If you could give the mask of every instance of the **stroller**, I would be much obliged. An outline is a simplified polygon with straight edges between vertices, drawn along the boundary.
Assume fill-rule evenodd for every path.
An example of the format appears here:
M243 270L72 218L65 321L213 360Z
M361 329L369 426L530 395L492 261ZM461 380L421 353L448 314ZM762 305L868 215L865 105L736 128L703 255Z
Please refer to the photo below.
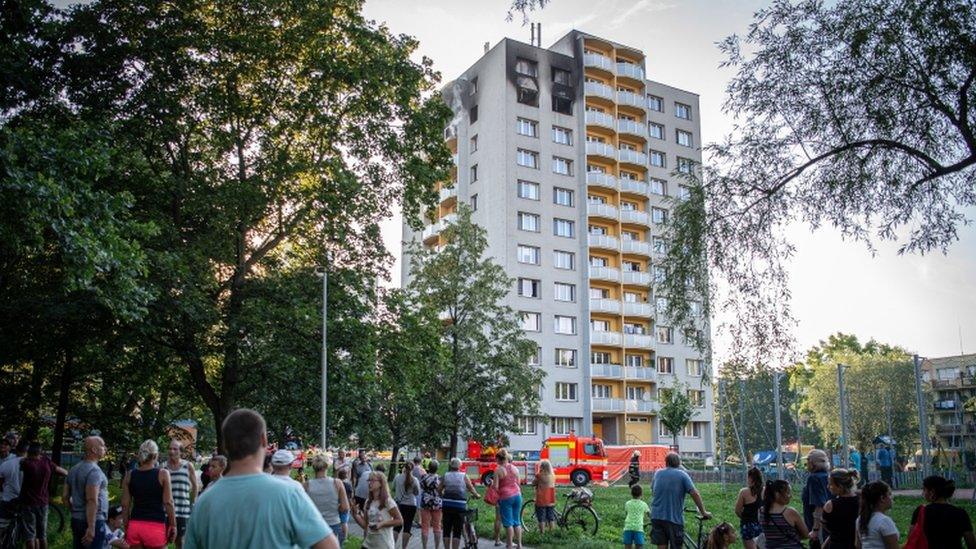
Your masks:
M464 511L464 520L461 549L478 549L478 536L475 530L475 525L478 519L478 508L472 508Z

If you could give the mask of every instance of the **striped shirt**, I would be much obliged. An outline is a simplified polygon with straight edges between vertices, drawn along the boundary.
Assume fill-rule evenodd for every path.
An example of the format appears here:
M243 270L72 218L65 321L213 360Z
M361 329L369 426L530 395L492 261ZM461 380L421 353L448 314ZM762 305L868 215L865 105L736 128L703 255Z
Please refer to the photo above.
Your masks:
M191 485L189 465L186 460L181 460L179 468L175 470L171 468L169 461L165 464L170 473L171 483L171 488L175 509L175 516L178 518L189 518L191 512L190 495Z

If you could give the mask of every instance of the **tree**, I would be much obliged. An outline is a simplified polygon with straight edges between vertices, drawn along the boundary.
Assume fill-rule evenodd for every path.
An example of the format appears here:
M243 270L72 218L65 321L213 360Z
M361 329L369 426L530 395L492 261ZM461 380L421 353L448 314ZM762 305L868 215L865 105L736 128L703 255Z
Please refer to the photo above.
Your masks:
M873 240L898 240L901 253L944 251L956 240L958 227L965 222L965 208L976 205L976 88L976 13L970 0L922 1L858 0L836 3L782 0L758 11L745 37L729 36L719 46L727 57L725 65L737 71L728 85L724 111L739 121L730 137L706 148L707 165L696 182L703 200L688 200L675 218L684 227L674 233L676 250L698 246L707 249L707 269L679 263L669 254L678 282L710 273L728 291L717 295L717 303L733 316L729 326L735 357L789 363L787 350L792 344L786 265L794 250L783 227L800 221L814 228L827 225L872 249ZM680 284L672 297L685 296Z
M685 387L678 382L670 388L662 388L658 389L661 406L658 416L661 423L671 432L676 453L678 450L678 435L692 418L693 412L693 407Z
M442 315L444 343L447 349L447 359L443 368L434 375L436 390L429 405L435 412L431 429L449 433L450 457L456 456L459 436L495 441L499 434L514 429L517 416L535 414L543 375L541 371L528 365L529 359L536 351L536 344L525 338L518 315L504 303L514 281L505 274L503 268L484 256L487 245L486 230L471 223L471 209L461 204L456 221L443 231L444 245L439 252L415 244L410 247L412 278L408 289L415 300Z

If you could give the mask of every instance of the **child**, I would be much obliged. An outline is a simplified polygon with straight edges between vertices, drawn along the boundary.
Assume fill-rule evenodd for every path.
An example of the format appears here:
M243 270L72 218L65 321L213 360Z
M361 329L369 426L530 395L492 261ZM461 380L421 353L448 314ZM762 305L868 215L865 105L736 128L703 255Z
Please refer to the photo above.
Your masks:
M713 528L709 535L706 547L709 549L728 549L736 540L735 529L729 522L724 522Z
M128 549L129 547L125 540L125 535L122 529L123 518L121 506L114 506L109 508L108 519L105 526L108 531L105 537L105 549L113 548L118 549Z
M555 523L555 477L551 463L548 460L544 459L539 462L539 468L533 484L535 488L535 512L539 527L540 533L553 530Z
M642 500L642 488L639 484L635 484L631 488L632 499L625 502L625 509L626 515L623 534L623 543L627 549L639 549L645 544L644 527L645 517L649 517L650 513L650 509L646 502Z
M353 502L354 491L351 483L348 479L350 472L350 467L342 467L338 469L336 478L342 482L349 501ZM350 511L348 511L339 513L342 524L342 534L345 540L348 536L348 524L350 516Z

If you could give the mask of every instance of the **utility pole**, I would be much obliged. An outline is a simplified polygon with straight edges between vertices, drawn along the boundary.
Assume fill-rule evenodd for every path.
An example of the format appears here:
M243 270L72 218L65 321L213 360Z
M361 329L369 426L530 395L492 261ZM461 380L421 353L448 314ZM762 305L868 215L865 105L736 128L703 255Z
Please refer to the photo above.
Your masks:
M844 381L844 376L845 366L839 363L837 367L840 419L841 424L842 462L845 469L849 468L849 450L846 391Z
M779 382L781 371L774 371L773 380L774 415L775 421L776 439L777 449L776 447L777 465L777 479L784 479L782 449L782 436L780 412L780 395Z
M921 372L921 358L917 355L913 355L913 361L919 421L919 430L921 441L924 476L931 475L930 444L930 440L928 435L927 414L927 400L924 395L924 390Z
M725 447L725 429L724 410L723 406L725 401L725 380L720 377L718 386L719 396L719 435L718 454L720 474L720 480L724 490L726 481L725 460L726 456Z
M328 254L326 254L325 266L317 268L322 279L322 344L321 367L321 449L324 453L327 448L327 323L328 293L327 289L328 281Z
M746 387L745 380L741 379L739 381L739 412L740 418L738 431L741 437L739 441L741 446L744 457L748 457L747 450L746 452L747 446L745 439L744 440L746 430L745 415L745 401L746 397L745 392ZM744 466L748 467L748 459L744 459Z

